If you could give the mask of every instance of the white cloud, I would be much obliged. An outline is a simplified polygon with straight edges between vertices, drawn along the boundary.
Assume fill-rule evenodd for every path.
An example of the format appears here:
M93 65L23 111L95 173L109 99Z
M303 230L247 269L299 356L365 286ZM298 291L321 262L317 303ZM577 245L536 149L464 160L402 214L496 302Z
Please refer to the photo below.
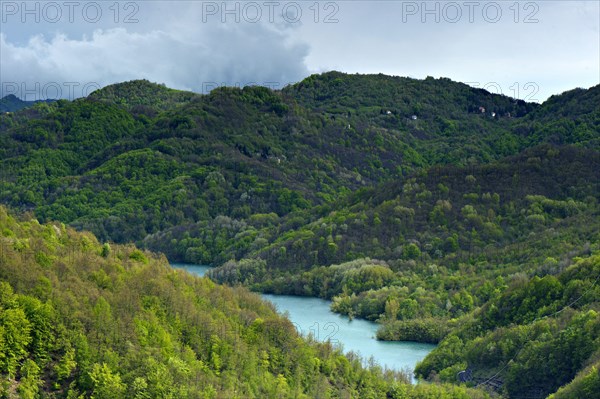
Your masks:
M439 22L435 21L436 15L423 13L421 1L365 1L277 2L274 22L264 2L250 2L262 6L259 23L249 23L252 13L244 15L244 8L249 2L200 2L140 1L135 24L123 24L126 3L121 3L120 23L113 22L112 2L101 2L104 8L104 18L97 24L87 23L80 18L71 24L23 23L14 15L3 27L4 35L0 37L0 82L26 82L28 89L37 81L42 85L52 82L80 82L78 97L84 84L95 81L101 86L120 81L143 78L167 84L172 87L197 91L223 84L236 85L255 83L278 87L300 80L310 73L335 69L352 73L383 73L420 78L442 76L464 82L497 83L505 94L513 95L518 87L522 98L530 94L523 87L532 81L540 88L535 98L542 101L549 96L576 87L588 87L599 83L600 62L599 7L598 1L504 2L478 2L471 23L465 2L430 2L424 7L440 9ZM281 13L286 6L293 3L301 5L302 17L298 23L287 23ZM483 15L484 6L500 3L503 17L496 23L489 22L493 9ZM462 9L461 19L454 23L446 21L454 15L444 10L449 4L458 4ZM237 17L225 11L239 7ZM538 19L538 23L523 23L528 18ZM215 13L207 12L207 7L218 7ZM516 3L520 13L515 14Z
M144 78L165 84L170 87L200 92L204 89L224 84L230 85L265 84L275 87L300 80L308 74L303 60L308 53L308 47L300 43L291 44L287 39L288 33L260 24L188 24L187 29L153 30L142 33L131 32L124 28L116 28L94 31L91 35L76 39L70 38L63 34L56 34L49 39L41 35L33 36L24 46L9 42L4 34L0 34L0 67L2 87L0 95L13 93L22 98L41 98L46 94L54 97L58 87L62 88L61 98L79 97L88 94L91 89L122 81Z
M600 83L600 66L599 5L598 1L498 2L462 2L378 1L340 2L339 23L331 25L319 24L300 28L299 36L311 44L311 51L307 59L309 69L317 71L335 69L347 72L378 73L424 78L429 75L436 77L441 76L464 82L479 82L479 86L497 83L504 94L514 95L518 89L521 98L531 98L532 90L523 90L530 81L538 86L538 92L533 98L542 101L551 95L577 87L588 87ZM462 8L461 18L454 23L449 22L455 15L442 11L450 3ZM501 16L496 23L489 22L494 18L493 8L497 6L501 8ZM470 21L466 4L477 4ZM435 10L437 5L438 12L428 13L423 10ZM492 6L487 13L482 12L486 6Z

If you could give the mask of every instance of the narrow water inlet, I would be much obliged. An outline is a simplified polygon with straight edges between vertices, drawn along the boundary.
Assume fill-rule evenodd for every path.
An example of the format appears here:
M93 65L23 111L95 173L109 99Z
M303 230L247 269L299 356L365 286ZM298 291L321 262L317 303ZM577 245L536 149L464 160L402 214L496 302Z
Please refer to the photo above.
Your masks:
M280 313L286 313L299 332L304 335L312 335L315 339L323 342L329 340L334 344L341 344L345 353L352 351L358 354L365 360L372 358L380 366L397 371L413 371L416 364L435 348L435 345L415 342L379 341L375 339L378 324L367 320L359 319L350 320L345 316L330 311L330 302L321 298L281 295L261 294L263 298L273 303ZM202 276L212 267L203 265L172 263L173 267L184 269L193 274Z

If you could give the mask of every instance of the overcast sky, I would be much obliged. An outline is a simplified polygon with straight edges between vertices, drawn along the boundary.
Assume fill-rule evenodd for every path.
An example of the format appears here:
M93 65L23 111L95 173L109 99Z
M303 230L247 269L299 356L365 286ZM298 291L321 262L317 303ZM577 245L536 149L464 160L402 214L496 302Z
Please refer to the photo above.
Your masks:
M298 81L313 73L336 70L352 73L381 73L418 78L445 77L530 101L543 101L550 96L577 87L590 87L600 83L600 9L598 1L366 1L245 1L224 3L220 1L54 1L29 2L0 0L0 97L11 93L28 100L50 97L71 98L85 96L95 89L112 83L143 78L175 88L203 92L220 85L260 84L278 88Z

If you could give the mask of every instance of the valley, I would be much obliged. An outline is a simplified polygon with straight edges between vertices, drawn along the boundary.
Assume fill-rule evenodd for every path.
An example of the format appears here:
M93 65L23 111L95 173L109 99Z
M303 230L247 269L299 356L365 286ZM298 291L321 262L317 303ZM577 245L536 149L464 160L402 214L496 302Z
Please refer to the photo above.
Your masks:
M369 321L358 319L352 320L346 317L333 313L330 309L330 302L322 299L309 297L263 294L262 298L274 304L280 314L287 316L300 334L307 337L311 335L315 340L323 342L329 341L334 345L340 345L344 353L352 352L361 358L365 366L370 363L374 363L384 368L405 373L415 382L413 375L415 365L425 357L435 346L433 345L414 342L400 342L380 341L376 340L377 324ZM194 274L202 276L209 270L210 266L205 266L185 264L171 264L176 268L180 268Z
M586 398L600 390L600 111L600 86L566 91L538 104L498 95L444 78L415 79L382 75L355 75L327 71L276 91L263 87L219 87L204 96L141 80L113 84L75 101L39 102L0 116L0 190L2 241L0 337L0 395L61 398L178 397L184 398L319 397L423 398L427 397ZM413 386L401 363L393 372L355 357L346 357L330 344L304 337L275 308L250 291L290 299L279 306L310 304L333 317L366 325L379 340L361 341L358 346L396 347L408 341L434 350L410 358L420 383ZM211 265L204 280L168 266L175 263Z

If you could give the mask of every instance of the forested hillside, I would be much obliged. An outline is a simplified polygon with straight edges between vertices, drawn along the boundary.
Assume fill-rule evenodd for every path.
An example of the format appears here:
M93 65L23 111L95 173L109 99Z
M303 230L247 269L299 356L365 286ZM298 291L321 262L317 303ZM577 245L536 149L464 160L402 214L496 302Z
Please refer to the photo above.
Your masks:
M102 244L90 233L79 233L59 223L41 225L34 219L17 221L0 206L0 398L93 398L97 399L148 398L327 398L335 397L410 398L442 397L455 398L485 397L484 393L457 387L436 385L410 386L404 376L382 371L378 368L364 369L357 357L345 357L330 345L312 342L299 337L290 321L277 314L273 307L243 288L228 288L170 267L165 258L130 246Z
M362 317L381 322L378 339L441 343L416 369L417 375L436 381L457 382L457 373L468 370L468 385L483 386L512 398L528 397L543 398L577 377L573 385L562 390L578 398L593 398L600 388L599 363L600 351L600 215L598 204L600 189L600 155L595 151L578 148L543 145L497 163L464 168L449 166L432 168L409 179L358 192L334 210L311 223L282 232L247 258L229 262L208 272L214 280L234 285L241 283L266 292L319 296L332 299L332 310L354 317Z
M264 261L266 268L280 270L282 274L300 278L299 272L317 265L327 266L365 257L372 257L402 261L395 267L403 269L433 262L444 267L454 269L461 263L476 262L493 264L493 271L499 273L498 256L516 256L520 250L533 255L542 245L545 256L556 256L598 239L597 203L600 198L600 157L597 152L574 147L556 147L547 145L532 148L517 156L498 162L470 167L443 166L431 168L410 178L358 191L332 206L333 210L322 216L314 211L311 222L298 227L280 223L278 233L270 236L271 240L250 254ZM287 280L280 285L296 292L330 297L343 289L330 284L323 284L322 276L317 279L317 284L326 285L329 291L323 292L320 286L313 286L309 282ZM559 238L554 248L547 248L548 238L542 243L537 241L550 230ZM253 228L248 227L237 234L249 235ZM220 269L215 269L213 274L217 276ZM269 273L269 280L277 276Z
M285 223L299 225L311 222L301 210L327 208L357 189L388 181L403 181L425 166L442 165L468 166L500 159L542 142L583 144L596 149L599 87L566 93L540 106L500 96L445 79L418 80L377 75L357 76L333 72L313 76L280 92L252 86L243 89L219 88L205 96L173 90L142 80L106 87L84 99L43 104L15 113L0 116L0 168L4 176L0 184L0 201L19 210L33 210L41 220L58 220L95 233L101 240L145 242L150 248L164 250L167 238L169 259L219 264L229 259L233 252L238 259L263 241L255 234L233 240L239 226L259 227L289 215ZM572 103L578 104L577 117L569 122L576 125L577 135L557 130L548 135L549 125L566 124Z
M29 212L41 221L58 221L95 234L100 242L130 243L165 254L169 260L216 265L209 275L214 281L265 292L318 296L332 300L333 311L381 322L378 338L441 343L417 368L420 377L457 383L458 371L466 384L483 386L506 397L589 397L599 384L598 259L600 253L600 86L557 94L542 104L527 103L442 78L421 80L381 75L350 75L330 71L276 91L261 87L219 88L206 95L179 91L142 80L108 86L83 99L41 104L0 116L0 201L18 212ZM232 292L201 279L205 295L215 290L230 298L251 296L238 288ZM312 383L300 383L284 372L290 391L311 395ZM333 387L359 393L352 373L363 373L353 366L347 380ZM258 396L259 383L244 390ZM219 381L223 393L236 388ZM18 294L31 295L10 282ZM374 382L387 379L373 371ZM130 262L127 247L122 262Z

